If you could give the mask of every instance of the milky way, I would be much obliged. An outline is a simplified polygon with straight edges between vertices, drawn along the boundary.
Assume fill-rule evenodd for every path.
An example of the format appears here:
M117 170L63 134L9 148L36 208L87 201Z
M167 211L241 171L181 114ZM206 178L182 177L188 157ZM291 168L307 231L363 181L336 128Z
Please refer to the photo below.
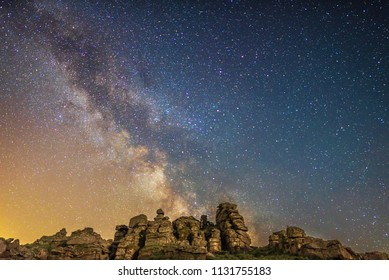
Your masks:
M356 2L275 3L271 4L249 1L224 1L217 4L205 1L160 1L156 2L122 1L27 1L20 3L1 4L0 57L0 236L21 238L22 243L31 242L43 235L53 234L64 226L70 231L90 226L107 238L112 238L116 224L127 224L130 217L142 213L152 218L159 207L173 219L181 215L209 215L212 220L219 202L228 201L236 203L246 220L256 245L266 244L267 235L288 225L301 226L309 234L328 239L336 239L358 250L389 250L389 185L388 38L387 5L380 1Z

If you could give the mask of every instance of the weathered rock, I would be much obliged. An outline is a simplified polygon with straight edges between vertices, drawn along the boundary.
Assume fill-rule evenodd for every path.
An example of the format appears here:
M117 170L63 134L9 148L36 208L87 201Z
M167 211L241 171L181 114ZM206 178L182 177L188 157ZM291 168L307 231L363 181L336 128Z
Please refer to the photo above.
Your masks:
M135 228L124 237L119 243L117 247L115 258L116 259L132 259L136 258L139 251L144 245L145 235L145 227L141 226L143 227L139 227Z
M207 243L205 239L204 231L200 230L200 221L196 220L193 216L189 217L181 217L174 221L173 225L177 239L177 243L181 245L189 246L202 247L206 247Z
M33 259L43 260L48 259L62 260L69 259L81 259L85 260L102 259L204 259L208 256L213 259L216 253L224 251L235 253L243 249L251 251L250 245L251 241L243 218L239 213L235 204L225 203L219 205L216 215L216 225L208 221L207 215L202 215L200 221L193 217L180 217L171 223L162 209L157 209L157 214L153 221L148 221L147 216L142 214L131 218L128 225L117 225L114 240L105 240L91 228L75 231L68 237L65 228L51 236L43 236L32 244L20 245L19 240L0 238L0 259L10 259L14 260ZM372 252L357 254L351 249L344 246L337 240L325 240L307 236L303 229L289 225L286 230L275 232L269 236L269 245L253 252L263 254L288 254L313 259L339 259L388 260L388 254L380 252Z
M142 226L143 226L147 225L148 221L148 219L146 215L142 214L137 216L136 216L130 219L129 226L129 228L133 228L139 225Z
M1 256L4 252L5 252L7 248L7 244L4 238L0 238L0 258Z
M10 259L15 260L32 259L32 255L30 249L26 248L25 246L21 245L20 244L18 239L14 240L13 238L8 239L0 238L0 244L1 248L0 259Z
M227 250L231 252L236 252L250 248L251 240L247 232L248 230L244 223L244 219L239 213L237 209L237 205L229 203L223 203L218 206L216 217L216 226L220 229L221 233L222 249Z
M206 237L208 242L207 245L208 251L212 253L216 253L221 251L221 243L220 230L212 226L208 232L209 232Z
M140 249L138 259L148 259L154 254L161 254L164 248L168 246L176 243L176 239L173 233L173 228L172 224L168 219L168 217L164 217L161 209L157 209L157 217L154 218L154 221L149 221L145 233L145 240L144 247Z
M146 232L146 239L145 246L162 246L170 244L175 243L175 238L173 234L173 229L171 221L161 220L159 221L149 222L148 225Z
M107 240L102 239L100 235L94 232L92 228L85 228L85 229L76 231L72 233L70 237L67 239L66 243L61 246L54 247L49 250L48 259L66 260L67 259L92 260L100 260L109 258L109 248L110 244Z
M135 217L130 220L130 228L127 228L127 232L124 237L120 238L119 240L114 242L111 248L111 254L110 259L135 259L137 256L140 249L144 246L145 242L145 237L147 225L148 224L146 215L140 215ZM116 229L119 230L124 231L124 228L121 227Z
M129 227L123 226L117 226L116 228L115 239L111 247L111 259L132 259L136 258L139 251L145 244L145 234L148 223L147 215L141 214L130 219Z
M156 221L160 220L164 218L164 211L161 209L159 209L156 211L157 215L154 219Z
M277 248L280 247L280 244L283 244L287 238L286 231L284 230L280 230L282 231L275 232L271 235L269 237L269 246Z
M28 247L30 248L34 259L50 259L51 257L51 251L58 247L66 247L68 238L67 235L66 237L67 232L64 228L55 234L51 236L44 236L37 240L33 243L27 246Z
M128 232L129 228L128 226L124 225L119 225L115 227L116 232L115 230L114 242L118 242L123 238L125 237Z
M295 227L287 227L286 231L284 230L276 232L269 236L269 247L277 249L286 254L298 255L312 259L341 259L345 260L350 259L359 259L359 256L349 248L345 247L337 240L332 240L328 241L317 238L306 236L305 232L301 228Z
M304 230L300 228L293 226L288 226L286 232L287 237L290 238L302 238L306 236Z
M65 229L60 230L59 232L51 236L44 236L37 240L32 244L20 245L18 240L9 240L1 243L6 244L7 248L0 257L0 258L13 259L57 259L61 260L66 259L107 259L109 251L109 242L101 238L99 234L95 233L92 228L86 228L86 229L73 232L71 236L67 238Z
M157 216L153 221L149 221L146 230L145 242L144 247L139 250L138 259L153 259L157 258L166 259L205 259L207 251L206 247L207 243L204 235L204 231L200 230L200 222L193 217L182 217L171 223L166 216L161 216L164 215L163 211L159 209L157 212Z
M206 229L206 228L209 224L208 220L207 215L202 215L200 221L200 229Z
M116 230L115 232L114 239L109 249L110 253L109 259L115 259L117 251L118 245L122 239L126 236L129 230L129 227L125 225L117 225L115 229ZM131 221L130 219L130 223L131 225Z
M100 235L94 232L93 228L88 227L82 230L78 230L72 233L67 242L67 245L71 245L88 244L97 243L101 237Z
M364 260L389 260L389 255L383 252L379 252L375 251L373 252L368 252L361 254L361 258Z
M5 259L17 259L10 255L12 254L11 253L10 250L12 245L11 245L14 239L8 239L0 238L0 260Z
M320 259L333 259L348 260L359 259L358 255L349 248L344 246L337 240L324 240L317 238L309 237L304 239L304 243L301 247L297 252L299 255L304 256L309 258Z

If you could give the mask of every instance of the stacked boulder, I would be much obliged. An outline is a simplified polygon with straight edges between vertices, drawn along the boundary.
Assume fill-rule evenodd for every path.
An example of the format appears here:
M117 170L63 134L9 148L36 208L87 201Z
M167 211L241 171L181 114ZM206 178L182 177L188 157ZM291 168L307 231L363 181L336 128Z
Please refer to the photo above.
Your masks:
M131 219L128 227L124 225L117 226L114 241L111 247L111 259L151 259L155 258L168 259L205 259L207 252L207 243L204 232L200 227L200 222L193 217L180 217L172 223L162 209L157 209L157 215L153 221L148 221L146 215L139 215Z
M223 250L234 252L242 249L249 248L250 243L250 239L247 233L247 228L244 224L243 218L238 212L235 204L224 203L219 206L218 213L218 218L219 225L215 225L208 220L206 215L202 215L200 221L191 216L183 216L171 222L162 209L157 210L157 215L153 221L148 221L146 215L140 215L135 217L130 220L129 226L123 225L117 226L114 240L111 247L110 259L149 259L153 258L170 259L205 259L208 253L217 253ZM225 238L225 244L223 245L222 239L223 233Z
M237 205L230 203L223 203L218 206L216 217L216 225L219 230L220 228L222 245L222 249L226 250L232 253L235 253L244 250L250 249L251 240L247 232L249 230L245 225L243 217L239 213L237 209Z
M173 222L173 225L177 239L177 243L184 246L188 246L192 245L193 246L206 248L207 244L205 237L204 231L201 231L200 226L200 221L191 216L186 218L185 216L179 218Z
M208 252L212 254L220 252L222 249L221 244L221 240L220 231L212 222L208 221L208 219L207 215L202 215L201 218L200 223L200 227L204 232L205 237L207 244L207 248Z
M144 246L145 242L146 231L148 224L147 216L143 214L130 218L129 226L124 225L120 225L116 227L116 231L113 243L111 247L111 253L110 258L113 259L123 260L126 259L135 259L140 249Z
M282 251L287 254L297 254L301 247L304 243L304 239L306 236L305 232L301 229L293 226L289 226L286 230L282 230L274 233L269 237L269 246L276 248Z
M292 226L288 226L287 229L276 232L269 236L269 247L277 250L285 254L297 255L313 259L341 259L345 260L360 259L360 256L350 249L352 248L345 247L337 240L324 240L312 237L306 235L303 229Z
M207 232L207 248L210 253L217 253L221 251L222 249L221 243L220 230L215 227L211 227Z
M145 240L144 247L140 250L139 254L138 259L148 259L155 255L159 254L163 254L163 250L170 245L174 245L176 240L173 234L173 227L171 221L169 221L169 217L165 216L162 209L157 209L157 215L154 219L154 221L148 221L146 230L145 235Z

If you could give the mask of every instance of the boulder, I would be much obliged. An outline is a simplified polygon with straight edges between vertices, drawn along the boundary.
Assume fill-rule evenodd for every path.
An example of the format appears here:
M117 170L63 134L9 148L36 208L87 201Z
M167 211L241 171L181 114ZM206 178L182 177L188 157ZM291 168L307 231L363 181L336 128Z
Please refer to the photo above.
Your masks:
M118 242L127 235L128 231L129 231L129 227L125 225L117 225L115 229L114 242Z
M7 244L4 238L0 238L0 258L1 256L4 252L5 252L7 248Z
M115 251L114 255L111 255L111 258L116 259L135 259L137 256L140 249L144 246L145 242L145 238L146 226L144 225L139 225L139 226L132 228L128 231L127 235L118 242L116 251Z
M109 258L109 252L110 242L106 240L102 239L100 235L94 232L93 228L86 227L85 229L72 232L71 236L67 238L66 242L60 246L53 247L49 249L48 259L63 260L69 259L82 260L101 260ZM51 245L55 245L55 243L51 243Z
M200 221L196 220L193 216L189 217L181 217L174 221L173 224L174 231L177 238L177 243L188 246L202 247L206 248L207 244L204 233L200 228Z
M173 233L173 228L172 223L168 220L169 218L164 216L161 209L157 209L157 215L154 219L154 221L149 221L145 230L145 238L144 247L139 250L138 259L149 259L152 255L157 254L163 254L164 247L169 246L176 243L176 239Z
M361 254L361 258L364 260L389 260L389 255L383 252L373 251L375 252L368 252Z
M143 226L147 225L148 221L148 219L146 215L142 214L139 215L134 217L130 219L129 226L129 228L133 228L139 225L142 226Z
M269 243L268 247L278 250L285 254L297 255L311 259L339 259L346 260L359 259L360 257L348 247L344 247L338 240L325 240L308 236L306 236L305 231L298 227L292 226L288 226L286 230L275 232L269 236Z
M286 233L287 238L301 238L305 237L305 232L301 228L293 226L288 226L286 232Z
M82 230L78 230L74 232L72 232L67 242L67 245L72 245L89 244L98 243L101 238L102 237L98 234L94 232L93 228L88 227Z
M208 234L206 235L207 241L207 247L209 252L214 253L220 252L222 248L221 243L220 230L215 227L211 227L208 231Z
M161 209L159 209L156 211L157 215L154 219L156 221L160 220L164 218L164 211Z
M219 229L221 233L222 249L233 253L237 252L241 250L250 249L251 240L247 232L248 230L244 223L244 219L239 213L237 209L237 205L230 203L223 203L218 206L216 217L216 224Z
M136 259L140 249L144 246L145 242L145 237L146 231L148 224L147 215L141 214L130 219L129 227L122 225L116 227L115 239L110 249L110 259L124 260L127 259Z
M348 260L359 259L358 255L349 248L344 246L337 240L324 240L317 238L310 237L306 238L304 243L300 249L297 253L302 256L315 259L329 259L336 260L334 259L344 260Z

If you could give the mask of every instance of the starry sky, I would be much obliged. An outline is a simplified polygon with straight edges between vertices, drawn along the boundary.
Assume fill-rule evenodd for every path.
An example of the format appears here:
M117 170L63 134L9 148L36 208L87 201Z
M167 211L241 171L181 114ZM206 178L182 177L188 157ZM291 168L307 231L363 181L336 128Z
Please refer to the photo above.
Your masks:
M32 1L9 1L0 5L0 236L19 238L22 243L31 242L43 235L52 235L64 226L70 232L90 225L105 238L113 238L115 225L128 223L129 218L143 212L152 220L157 209L162 207L171 220L183 215L207 215L213 220L219 202L236 202L248 225L254 245L265 245L271 232L293 225L304 228L308 234L327 239L336 239L358 251L389 251L389 138L388 58L389 44L388 5L383 1L66 1Z

